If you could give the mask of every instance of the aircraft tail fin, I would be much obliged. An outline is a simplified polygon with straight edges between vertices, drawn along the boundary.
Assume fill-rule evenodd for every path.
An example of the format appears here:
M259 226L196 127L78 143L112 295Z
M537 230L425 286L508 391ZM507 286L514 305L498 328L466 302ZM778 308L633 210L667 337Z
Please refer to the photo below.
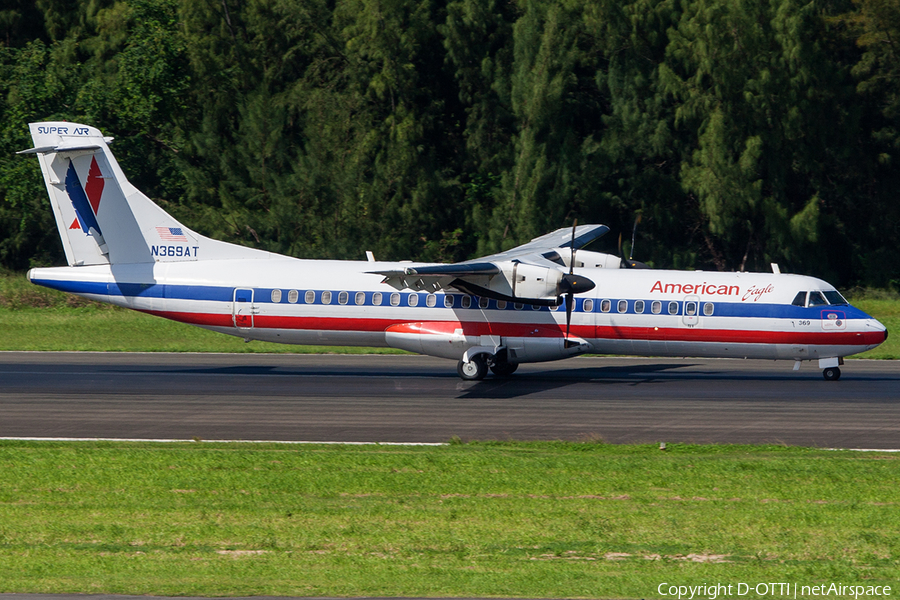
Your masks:
M37 154L69 266L187 261L228 258L267 258L270 253L206 238L189 229L163 210L128 181L108 147L113 138L104 136L95 127L65 122L43 122L28 124L35 146L19 154Z

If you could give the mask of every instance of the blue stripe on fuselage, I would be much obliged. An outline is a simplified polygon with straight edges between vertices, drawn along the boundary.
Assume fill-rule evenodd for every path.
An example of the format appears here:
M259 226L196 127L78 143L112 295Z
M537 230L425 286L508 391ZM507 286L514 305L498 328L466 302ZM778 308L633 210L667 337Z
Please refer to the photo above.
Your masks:
M108 284L101 282L65 281L53 280L36 280L31 281L36 284L70 293L130 297L161 298L192 300L221 301L225 302L232 301L233 287L176 285L170 284L125 283L113 282Z
M112 282L112 283L48 280L40 279L32 283L66 292L83 294L225 302L232 302L235 287ZM873 318L852 305L830 305L805 308L791 305L727 302L714 302L714 315L703 316L701 300L699 316L704 319L722 317L796 319L821 320L823 311L832 310L844 311L846 319L868 319ZM628 298L628 311L621 313L614 311L619 299L610 299L613 309L608 313L599 313L600 299L595 299L594 308L591 312L613 316L635 315L634 300ZM652 300L645 300L644 317L668 316L667 307L669 301L679 302L679 310L676 316L683 316L683 300L663 300L662 312L655 316L650 309ZM265 304L273 303L271 299L272 288L254 288L254 303ZM471 307L467 309L460 308L458 299L454 304L454 310L479 310L477 299L473 299ZM349 308L358 306L353 302L356 291L347 290L350 302L345 305ZM435 308L444 308L443 299L444 294L438 294ZM298 290L299 306L306 305L303 299L306 290ZM367 291L365 306L372 306L372 291ZM331 305L339 306L337 302L338 291L331 289L333 296ZM385 298L381 308L393 308L388 301L389 293L385 293ZM314 305L321 305L321 290L316 290L316 300ZM418 307L427 310L424 299L420 297ZM583 312L582 298L576 306L576 312ZM408 307L406 297L408 293L404 292L401 307ZM492 299L489 310L498 310ZM513 303L508 303L506 310L514 310ZM292 305L286 302L283 294L280 304ZM523 310L531 310L527 303Z

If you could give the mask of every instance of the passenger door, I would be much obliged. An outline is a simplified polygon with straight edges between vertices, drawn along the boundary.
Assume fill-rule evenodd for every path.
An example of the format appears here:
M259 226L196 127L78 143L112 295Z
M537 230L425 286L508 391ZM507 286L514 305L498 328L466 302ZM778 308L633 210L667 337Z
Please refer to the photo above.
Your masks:
M233 318L234 326L239 329L251 329L254 325L254 314L256 314L258 309L254 301L254 290L247 288L235 288L233 296Z
M682 319L684 324L690 327L695 327L699 325L700 308L701 308L698 296L689 296L684 299L683 306L683 312Z

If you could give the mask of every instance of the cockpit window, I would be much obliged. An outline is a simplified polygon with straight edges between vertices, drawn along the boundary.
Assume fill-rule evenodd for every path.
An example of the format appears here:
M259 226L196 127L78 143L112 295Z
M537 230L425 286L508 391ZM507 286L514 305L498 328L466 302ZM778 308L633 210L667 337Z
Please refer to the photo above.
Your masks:
M844 305L848 304L847 300L837 291L825 291L824 294L830 305Z
M807 291L802 291L798 292L792 302L792 305L802 307L806 307L806 299Z
M811 291L809 294L808 306L811 307L816 306L827 305L827 301L821 292L817 291Z

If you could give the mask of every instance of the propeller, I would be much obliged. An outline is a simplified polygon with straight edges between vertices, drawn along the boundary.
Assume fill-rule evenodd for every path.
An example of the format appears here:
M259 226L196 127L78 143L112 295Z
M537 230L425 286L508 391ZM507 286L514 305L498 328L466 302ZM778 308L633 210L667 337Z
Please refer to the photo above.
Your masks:
M573 274L575 263L575 243L577 223L577 219L574 220L572 232L571 250L569 268L569 273L563 276L560 281L558 288L558 293L566 295L566 343L568 347L570 331L571 318L574 302L574 294L589 291L595 287L595 283L586 277Z
M633 252L636 239L636 230L642 219L642 216L639 212L634 223L629 257L626 259L623 253L623 242L622 233L620 232L618 240L618 251L621 261L621 268L631 268L644 269L649 268L647 265L639 261L633 260Z
M630 251L629 261L633 261L633 251L636 239L636 230L638 225L641 221L642 215L639 213L636 218L634 223L632 241Z

